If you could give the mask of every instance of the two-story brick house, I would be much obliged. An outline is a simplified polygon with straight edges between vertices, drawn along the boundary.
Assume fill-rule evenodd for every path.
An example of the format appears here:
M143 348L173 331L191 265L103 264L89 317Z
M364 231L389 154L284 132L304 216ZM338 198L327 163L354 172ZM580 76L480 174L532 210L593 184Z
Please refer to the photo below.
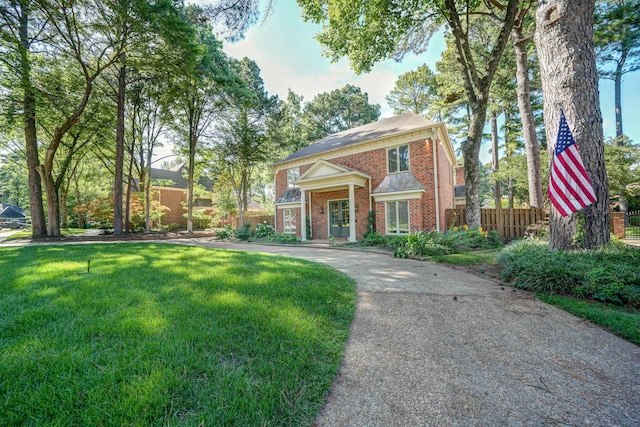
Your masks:
M325 137L274 164L276 195L276 232L297 235L306 241L305 224L309 228L311 239L346 238L350 241L362 239L366 229L368 212L375 211L376 231L388 235L401 235L420 230L445 230L445 209L454 206L455 154L444 123L434 123L414 113L406 113Z

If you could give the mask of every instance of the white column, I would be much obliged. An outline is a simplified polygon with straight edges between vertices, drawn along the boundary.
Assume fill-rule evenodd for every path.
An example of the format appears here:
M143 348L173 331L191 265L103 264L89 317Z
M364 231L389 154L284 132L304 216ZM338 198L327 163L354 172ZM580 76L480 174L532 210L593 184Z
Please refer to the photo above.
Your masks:
M300 191L301 197L301 216L300 220L301 224L300 223L301 237L301 241L306 241L306 195L305 191L301 189Z
M349 184L349 225L350 223L349 229L350 233L349 234L349 242L356 242L356 229L355 206L354 184Z

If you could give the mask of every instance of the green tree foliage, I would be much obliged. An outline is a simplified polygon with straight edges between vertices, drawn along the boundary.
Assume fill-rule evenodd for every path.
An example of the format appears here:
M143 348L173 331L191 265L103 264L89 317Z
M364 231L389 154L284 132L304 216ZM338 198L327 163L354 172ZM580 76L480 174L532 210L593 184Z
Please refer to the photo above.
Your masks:
M268 162L275 160L275 156L278 152L277 139L273 138L277 125L272 121L279 111L279 101L277 96L271 96L266 92L258 65L252 60L246 58L232 61L232 69L240 78L243 85L241 90L230 93L216 129L216 138L218 142L215 151L217 159L216 166L220 173L220 179L227 182L234 190L236 196L241 218L248 209L252 187L258 170L267 166Z
M466 140L462 145L465 161L465 171L467 219L471 226L480 226L480 210L478 186L478 163L483 129L486 117L489 92L501 56L507 44L518 8L519 0L480 2L457 2L453 0L436 1L432 0L387 2L373 2L365 0L298 0L305 18L325 25L317 38L334 60L344 56L348 57L354 70L358 72L369 71L374 63L389 57L400 59L408 52L423 53L431 35L445 24L453 37L460 72L458 80L462 80L472 115ZM470 19L476 14L480 14L475 19L485 19L498 28L497 35L489 40L484 46L483 54L486 66L477 66L471 41L473 30L478 21Z
M11 154L0 158L0 204L11 204L16 205L24 209L28 209L29 203L26 161L15 154Z
M594 38L596 45L596 50L601 77L614 80L615 87L616 137L623 136L621 101L621 95L622 75L640 70L640 0L603 0L597 2L594 17Z
M386 98L389 106L393 108L395 114L400 114L409 111L425 116L430 119L439 121L443 119L436 107L438 98L438 84L436 79L436 75L425 63L416 69L405 73L399 76L395 84L394 88Z
M371 105L368 101L368 94L362 92L360 88L347 84L342 88L316 95L306 106L304 110L304 115L309 127L310 137L315 141L328 135L376 121L380 115L380 108L379 104Z
M618 138L611 138L605 141L604 151L607 174L609 181L609 189L611 197L621 196L625 199L634 199L640 197L640 146L633 144L627 137L623 136Z

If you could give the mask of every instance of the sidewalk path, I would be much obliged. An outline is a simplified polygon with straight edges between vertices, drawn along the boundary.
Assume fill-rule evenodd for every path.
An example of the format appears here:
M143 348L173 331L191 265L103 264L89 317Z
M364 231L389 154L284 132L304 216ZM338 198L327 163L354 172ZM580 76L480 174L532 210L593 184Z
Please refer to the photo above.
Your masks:
M204 240L200 244L211 247L273 253L316 261L333 267L353 277L357 283L357 306L342 365L327 401L316 420L318 426L640 426L640 348L594 325L535 299L531 294L504 287L482 278L432 263L393 259L388 255L329 249L224 243Z

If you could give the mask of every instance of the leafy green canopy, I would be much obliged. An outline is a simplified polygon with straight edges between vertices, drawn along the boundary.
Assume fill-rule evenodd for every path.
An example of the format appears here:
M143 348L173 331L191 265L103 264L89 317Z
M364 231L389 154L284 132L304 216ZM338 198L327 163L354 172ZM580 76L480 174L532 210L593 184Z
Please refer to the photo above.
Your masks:
M399 59L410 50L418 53L424 50L430 38L440 27L444 21L443 6L440 1L400 0L396 1L384 0L371 1L367 0L298 0L298 4L303 8L303 19L318 23L326 23L317 39L327 49L325 53L335 61L344 56L348 57L354 70L358 73L370 71L374 63L391 57Z

